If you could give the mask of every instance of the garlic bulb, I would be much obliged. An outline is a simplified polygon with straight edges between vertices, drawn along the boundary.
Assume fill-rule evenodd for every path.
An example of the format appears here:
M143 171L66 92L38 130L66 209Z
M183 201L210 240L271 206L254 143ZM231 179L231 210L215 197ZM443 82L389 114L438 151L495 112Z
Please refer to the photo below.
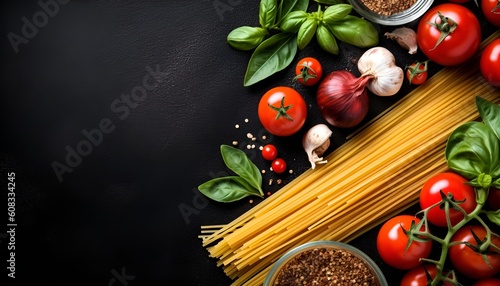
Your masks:
M368 50L362 55L358 61L358 69L362 75L371 75L374 77L366 86L370 91L379 96L391 96L397 93L401 88L404 78L404 72L400 67L396 65L394 56L390 51L383 47L375 47Z
M396 40L397 43L402 47L408 50L409 54L415 54L417 51L418 47L417 40L417 36L415 31L409 28L403 27L401 27L396 29L391 32L386 32L384 35L389 39Z
M308 156L310 162L313 170L317 164L322 164L327 163L327 160L323 160L322 156L330 145L330 138L333 132L324 124L318 124L309 129L308 132L304 136L302 141L303 147Z

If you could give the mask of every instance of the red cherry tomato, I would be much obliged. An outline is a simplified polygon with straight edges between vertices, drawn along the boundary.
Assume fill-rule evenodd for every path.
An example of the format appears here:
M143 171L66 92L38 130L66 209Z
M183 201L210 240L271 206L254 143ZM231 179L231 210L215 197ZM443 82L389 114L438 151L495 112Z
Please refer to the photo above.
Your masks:
M487 203L489 207L493 210L499 210L500 208L500 189L499 189L492 187L491 187L488 194Z
M304 124L307 116L307 109L305 101L299 93L290 87L280 86L271 89L264 94L261 99L258 106L258 116L261 123L267 131L274 135L281 136L289 136L299 131Z
M284 172L287 168L287 165L285 160L281 158L277 158L272 161L271 166L274 172L279 174Z
M316 59L311 57L307 57L298 61L295 70L296 75L294 79L298 80L301 83L307 86L311 86L317 84L320 80L323 74L323 69L321 63Z
M413 269L406 273L403 277L400 283L400 286L428 286L437 275L437 270L436 265L432 264L425 264ZM447 286L451 286L452 284L448 282L443 282L445 283L439 285ZM428 275L430 276L431 280L429 280Z
M496 286L500 285L500 279L494 278L485 278L487 279L482 279L474 283L472 286Z
M475 279L481 279L491 277L500 272L500 254L485 254L485 256L488 260L489 266L485 261L482 255L465 244L461 243L452 245L449 249L449 257L454 267L454 269L466 276ZM481 225L472 225L470 226L465 226L458 230L452 237L451 242L467 242L474 246L478 245L474 237L473 232L482 242L486 236L486 229ZM495 246L500 247L500 238L492 235L492 242ZM495 251L491 246L487 251Z
M423 242L417 241L412 242L407 250L407 246L409 239L407 234L402 229L409 230L412 222L418 223L420 219L416 217L408 215L400 215L392 218L383 224L378 233L377 238L377 249L380 256L385 263L395 268L405 270L413 269L421 264L420 258L428 258L432 249L432 241Z
M430 60L440 65L447 66L451 66L460 64L471 58L477 52L481 39L481 28L478 20L474 14L468 9L462 5L451 3L440 4L431 8L422 16L417 29L417 42L420 49ZM452 24L455 21L456 25ZM450 32L447 35L446 31Z
M492 24L497 27L500 27L500 2L497 0L482 0L481 3L481 8L484 15L487 20Z
M406 76L410 84L413 84L418 85L422 84L427 80L428 74L427 68L428 64L428 60L424 62L416 62L406 67Z
M274 160L277 156L278 152L276 147L275 146L271 144L268 144L264 146L261 153L264 159L265 159L269 161Z
M469 180L453 172L444 172L435 175L428 179L423 186L420 195L420 205L422 209L426 209L434 205L442 200L441 191L447 196L450 192L456 201L460 201L465 200L459 205L468 213L472 212L476 207L475 192L473 188L465 184ZM429 210L427 217L429 222L437 226L443 227L447 227L446 212L439 205ZM451 225L454 225L463 219L463 214L458 210L450 208L449 212Z
M486 80L489 83L493 86L500 87L500 38L497 38L489 44L484 50L481 56L480 63L480 69L483 76ZM500 8L498 12L500 14Z

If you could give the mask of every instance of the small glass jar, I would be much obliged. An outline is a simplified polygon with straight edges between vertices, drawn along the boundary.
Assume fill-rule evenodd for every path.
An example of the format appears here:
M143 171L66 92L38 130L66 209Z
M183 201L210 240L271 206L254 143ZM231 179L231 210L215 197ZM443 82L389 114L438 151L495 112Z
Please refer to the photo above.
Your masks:
M291 250L284 255L273 265L264 282L263 286L270 286L275 285L275 281L281 273L284 268L289 263L295 262L294 258L301 254L303 254L308 251L312 251L316 249L318 251L324 249L329 250L342 251L351 255L357 260L362 262L374 277L376 285L381 286L388 286L387 282L381 270L370 257L358 249L350 245L344 243L333 241L328 241L319 241L309 242L299 246ZM344 273L348 272L348 265L340 266L338 267L342 267L342 272ZM316 257L312 259L320 259Z
M366 7L361 0L348 0L349 4L351 4L354 10L363 17L367 20L378 24L390 26L394 26L406 24L411 22L417 19L423 15L431 6L435 0L418 0L409 8L403 11L390 15L383 15L375 12Z

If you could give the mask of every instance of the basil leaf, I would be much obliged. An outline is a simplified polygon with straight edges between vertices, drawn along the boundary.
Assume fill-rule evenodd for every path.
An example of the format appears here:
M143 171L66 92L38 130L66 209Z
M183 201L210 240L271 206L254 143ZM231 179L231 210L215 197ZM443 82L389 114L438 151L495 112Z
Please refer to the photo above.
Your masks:
M261 0L260 2L259 17L259 22L261 26L262 27L267 29L267 28L271 27L275 23L277 15L277 0Z
M309 0L282 0L280 3L278 10L277 23L282 23L283 19L290 13L294 11L301 11L306 12L309 5Z
M492 130L486 125L480 122L469 122L460 126L454 130L448 139L445 151L445 156L448 162L448 166L453 170L469 179L473 179L483 173L489 175L494 178L500 177L500 142Z
M228 145L221 145L220 149L221 151L222 157L227 167L242 178L248 182L251 186L259 191L261 195L263 195L262 188L262 176L259 169L248 157L245 152L239 149L232 147Z
M352 10L352 6L348 4L339 4L337 5L329 6L323 13L323 20L325 23L332 24L342 19L349 14Z
M244 79L244 86L249 86L266 78L277 72L282 70L290 64L293 60L297 51L296 36L292 33L278 33L265 40L256 48L249 61Z
M233 30L228 34L227 39L228 44L234 48L240 50L244 51L251 50L257 47L265 38L267 34L267 30L260 27L241 26Z
M300 27L298 32L297 39L298 49L302 50L307 46L314 36L315 33L317 28L317 20L314 18L308 18Z
M493 211L487 211L486 214L489 220L497 225L499 225L500 227L500 208L499 210Z
M476 105L480 115L484 123L492 129L498 139L500 140L500 105L495 104L484 99L480 97L476 97Z
M335 38L332 33L328 30L328 28L323 25L320 24L317 29L316 34L316 38L319 45L322 49L332 54L337 55L339 54L339 48Z
M280 27L282 31L287 32L295 33L298 32L301 26L306 20L309 14L303 11L294 11L292 12L291 12L285 17L281 23Z
M335 24L329 24L328 26L330 30L337 39L348 44L361 48L368 47L376 46L379 41L379 35L377 31L373 25L368 21L358 17L350 15L346 15L343 19L335 22Z
M493 180L492 186L498 189L500 189L500 178L497 178L494 182Z
M209 198L216 201L221 202L227 203L236 201L246 197L253 195L263 197L260 193L251 186L250 186L246 180L240 177L236 176L227 176L213 179L202 184L198 186L198 190L203 194Z
M329 5L334 5L343 3L346 1L340 0L316 0L314 1L320 4Z

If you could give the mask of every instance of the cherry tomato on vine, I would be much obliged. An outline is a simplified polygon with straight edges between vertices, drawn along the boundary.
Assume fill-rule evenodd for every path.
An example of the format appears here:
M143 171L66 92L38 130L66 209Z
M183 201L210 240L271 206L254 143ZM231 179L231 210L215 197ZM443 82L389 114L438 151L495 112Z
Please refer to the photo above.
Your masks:
M496 286L500 285L500 279L494 278L484 278L486 279L482 279L475 282L472 286Z
M481 3L481 8L483 13L485 17L489 22L495 26L500 27L500 1L496 0L482 0Z
M316 59L311 57L307 57L298 61L295 70L295 75L294 79L307 86L311 86L317 84L320 80L323 74L323 69L321 63Z
M432 249L432 241L428 241L424 242L413 240L407 249L409 238L404 230L409 230L412 225L412 221L416 224L421 220L416 217L408 215L398 215L385 222L380 229L377 236L377 249L380 256L385 263L395 268L405 270L413 269L421 264L420 258L428 258Z
M277 156L278 152L276 147L274 145L270 144L266 144L263 148L261 153L263 158L269 161L274 160Z
M488 193L487 203L489 207L493 210L499 210L500 208L500 189L494 188L495 187L490 187L489 194Z
M410 84L413 84L418 85L422 84L427 80L428 74L428 61L423 61L425 62L416 62L406 67L406 76Z
M271 166L274 172L279 174L284 172L287 168L287 165L285 160L281 158L277 158L272 161Z
M443 200L441 192L446 196L450 193L453 194L454 201L464 201L458 204L467 213L472 212L476 207L476 196L473 187L466 185L467 179L453 172L443 172L430 177L424 184L420 193L420 205L422 209L426 209ZM438 205L429 210L427 216L429 222L437 226L443 227L447 226L446 214L445 210L441 208L442 205ZM464 218L463 214L459 210L453 209L450 205L449 213L451 225L455 225Z
M493 86L500 87L500 38L497 38L487 45L483 52L481 56L480 63L480 69L483 76L489 84ZM500 14L500 8L498 12Z
M449 249L449 258L454 267L454 269L466 276L475 279L479 279L488 278L493 276L500 271L500 255L497 250L497 254L485 254L486 259L488 259L488 263L486 263L481 253L478 253L469 246L463 243L452 245ZM471 225L460 228L453 236L451 240L452 243L459 242L466 242L473 246L477 246L478 244L474 235L481 241L484 241L486 236L486 229L481 225ZM492 242L495 246L500 247L500 238L496 236L492 235ZM496 251L491 247L489 247L487 251Z
M474 14L468 9L462 5L451 3L443 3L430 8L422 17L417 28L417 43L421 50L431 61L444 66L451 66L460 64L468 60L475 54L479 47L481 40L481 28L478 20Z
M304 124L307 116L307 109L305 101L299 93L290 87L280 86L271 89L264 94L260 100L258 107L258 116L261 123L267 131L274 135L281 136L289 136L299 131Z
M400 286L428 286L437 275L437 269L435 264L424 264L412 269L405 274L400 282ZM438 285L450 286L453 284L448 282L444 282Z

